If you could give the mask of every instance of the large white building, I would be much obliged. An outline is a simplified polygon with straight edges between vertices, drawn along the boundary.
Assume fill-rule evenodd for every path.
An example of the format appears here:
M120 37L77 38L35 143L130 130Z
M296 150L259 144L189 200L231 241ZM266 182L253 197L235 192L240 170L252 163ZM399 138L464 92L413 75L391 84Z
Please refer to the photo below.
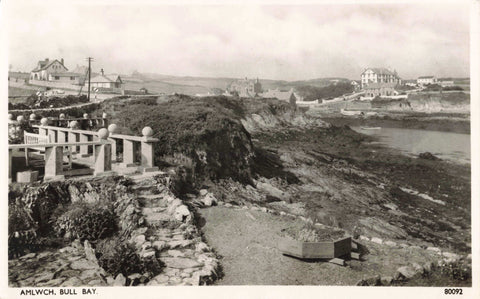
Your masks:
M437 83L437 78L434 76L421 76L417 78L417 84L422 85L433 84Z
M79 85L83 85L84 74L79 73L75 71L69 72L67 68L64 64L64 59L56 60L58 59L50 60L49 58L45 58L47 59L38 61L37 66L30 73L29 79L33 82L40 84L43 83L37 81L45 81L58 83L62 84Z
M361 75L361 86L363 90L367 86L372 83L392 83L401 84L401 79L398 75L396 71L392 71L386 68L366 68Z

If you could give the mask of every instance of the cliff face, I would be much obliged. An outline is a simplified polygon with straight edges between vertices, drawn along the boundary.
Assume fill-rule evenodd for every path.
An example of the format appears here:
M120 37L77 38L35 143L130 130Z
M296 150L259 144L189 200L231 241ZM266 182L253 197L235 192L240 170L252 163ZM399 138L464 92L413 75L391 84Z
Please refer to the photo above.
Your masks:
M309 117L303 112L297 108L292 106L288 103L276 100L269 100L255 100L261 103L254 103L251 101L245 102L247 113L241 119L243 126L251 133L274 128L279 129L283 127L294 127L296 126L304 128L317 127L329 127L328 123L322 121L318 118L313 118Z
M435 112L445 112L470 113L470 99L469 95L462 92L453 92L451 93L432 93L410 94L407 99L389 100L384 99L372 101L372 108L393 111L405 111L424 112L428 113Z

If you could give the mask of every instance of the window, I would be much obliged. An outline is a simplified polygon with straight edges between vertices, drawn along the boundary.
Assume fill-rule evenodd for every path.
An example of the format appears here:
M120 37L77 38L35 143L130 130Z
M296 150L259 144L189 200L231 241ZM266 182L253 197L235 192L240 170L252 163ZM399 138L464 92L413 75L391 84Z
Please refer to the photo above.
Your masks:
M70 80L75 80L75 78L76 77L72 76L71 75Z
M55 76L54 78L55 80L59 80L61 78L59 76Z

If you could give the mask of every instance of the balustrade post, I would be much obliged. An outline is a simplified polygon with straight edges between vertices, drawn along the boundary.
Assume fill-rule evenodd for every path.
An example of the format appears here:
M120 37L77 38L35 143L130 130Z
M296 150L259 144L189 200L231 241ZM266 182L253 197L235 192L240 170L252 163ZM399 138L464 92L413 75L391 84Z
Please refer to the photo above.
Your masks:
M111 143L111 160L115 162L117 161L117 150L116 139L112 138L108 138L108 139ZM115 133L116 129L117 131L117 126L114 124L112 124L108 126L109 136L110 136Z
M43 127L39 127L39 135L43 136L47 136L48 134L48 129ZM48 124L48 119L46 118L42 118L40 122L41 122L41 126L47 126Z
M111 166L111 145L107 141L109 133L107 129L103 128L98 131L98 136L100 139L101 144L94 145L94 176L109 174L113 173Z
M69 133L68 131L68 141L69 143L73 143L78 142L78 134L70 131ZM71 146L72 153L76 153L77 151L77 146Z
M57 142L60 143L66 143L67 139L67 132L65 131L58 130L57 135Z
M45 171L44 180L60 179L64 179L63 170L63 148L60 146L49 146L45 148Z
M80 153L81 157L88 157L88 145L80 145ZM88 142L88 135L81 133L79 134L80 142Z
M8 152L9 158L9 164L8 181L10 183L12 183L12 162L13 150L11 149L9 149L9 154Z
M123 159L122 166L127 167L132 167L136 166L134 162L134 141L125 139L123 139Z
M53 143L57 143L57 130L55 129L49 128L48 130L49 142Z
M153 143L158 141L158 138L154 138L150 137L153 135L153 131L150 127L146 127L142 129L143 139L141 142L141 165L143 169L144 172L158 171L158 167L154 167L154 160Z
M68 142L71 143L78 142L79 140L78 133L73 132L78 126L78 122L74 121L73 121L68 124L68 127L69 125L71 131L68 132ZM76 146L71 146L72 153L77 153L78 149L78 147Z

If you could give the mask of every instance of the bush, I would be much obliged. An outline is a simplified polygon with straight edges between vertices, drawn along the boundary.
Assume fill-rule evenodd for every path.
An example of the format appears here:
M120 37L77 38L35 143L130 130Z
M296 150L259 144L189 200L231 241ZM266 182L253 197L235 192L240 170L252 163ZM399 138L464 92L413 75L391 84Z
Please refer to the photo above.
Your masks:
M440 266L440 273L444 276L450 278L454 280L463 281L465 281L471 278L472 272L471 266L460 260L449 262L448 262Z
M56 220L55 227L57 234L71 240L78 238L82 241L87 240L95 243L97 240L111 236L117 229L116 217L111 206L104 204L80 202L75 202L68 206L65 212Z
M100 266L114 277L121 273L125 276L135 273L140 273L144 270L143 264L133 245L125 243L119 237L114 237L99 242L96 247L96 255Z

